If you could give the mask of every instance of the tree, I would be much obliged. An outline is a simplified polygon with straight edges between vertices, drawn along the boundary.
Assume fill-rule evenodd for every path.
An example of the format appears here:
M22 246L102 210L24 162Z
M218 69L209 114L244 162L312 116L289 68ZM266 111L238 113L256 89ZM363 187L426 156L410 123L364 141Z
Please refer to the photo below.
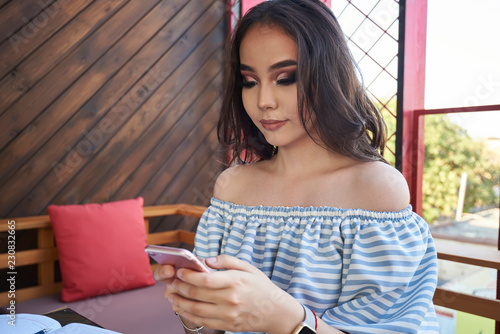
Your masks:
M488 158L487 148L484 142L472 139L463 128L451 122L447 115L432 115L425 118L425 156L423 182L423 216L429 223L442 216L447 217L453 216L457 208L459 186L462 173L466 172L468 176L464 206L464 212L478 206L486 206L497 203L498 199L494 191L494 187L499 181L499 166L494 166Z
M494 186L500 186L500 165L490 158L491 154L483 141L472 139L463 128L453 123L447 115L425 116L425 159L423 175L423 216L430 223L440 217L453 217L457 210L458 194L462 172L466 172L468 176L464 206L464 213L474 207L494 205L498 205L498 198L494 190ZM384 156L393 166L395 162L396 99L394 98L388 101L373 100L374 104L382 114L387 125L388 131L388 139Z
M388 138L384 152L384 157L391 165L395 166L396 134L396 116L397 112L396 97L394 97L388 101L384 100L381 101L372 97L372 100L375 106L381 113L387 126L387 136Z

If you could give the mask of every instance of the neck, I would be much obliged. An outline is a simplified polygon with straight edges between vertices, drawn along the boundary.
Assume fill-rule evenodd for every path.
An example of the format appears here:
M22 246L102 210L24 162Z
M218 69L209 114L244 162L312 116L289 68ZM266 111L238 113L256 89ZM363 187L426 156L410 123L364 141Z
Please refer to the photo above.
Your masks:
M286 146L280 147L277 154L274 159L275 166L277 174L286 177L303 177L307 175L319 175L317 174L335 170L344 167L348 164L352 164L353 160L340 154L329 150L312 140L292 147Z

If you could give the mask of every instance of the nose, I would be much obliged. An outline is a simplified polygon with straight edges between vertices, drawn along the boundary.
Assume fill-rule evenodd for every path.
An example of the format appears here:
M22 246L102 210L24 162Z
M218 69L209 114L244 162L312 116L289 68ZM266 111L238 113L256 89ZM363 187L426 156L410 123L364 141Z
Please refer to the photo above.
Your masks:
M277 105L277 102L271 87L265 86L266 85L261 85L260 87L258 103L258 107L263 111L276 109Z

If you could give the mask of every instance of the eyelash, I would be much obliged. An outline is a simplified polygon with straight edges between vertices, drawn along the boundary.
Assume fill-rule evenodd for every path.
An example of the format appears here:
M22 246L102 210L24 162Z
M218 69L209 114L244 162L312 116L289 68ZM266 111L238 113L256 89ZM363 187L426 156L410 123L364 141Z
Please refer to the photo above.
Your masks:
M291 85L295 83L296 83L296 73L294 72L292 73L290 73L289 76L283 79L279 80L277 80L277 84L286 86Z
M243 81L242 83L242 87L245 88L250 88L254 87L257 83L254 81Z
M276 81L277 84L280 85L286 86L291 85L296 83L296 72L292 73L287 77ZM250 88L254 87L257 83L256 81L245 81L243 78L242 87L245 88Z

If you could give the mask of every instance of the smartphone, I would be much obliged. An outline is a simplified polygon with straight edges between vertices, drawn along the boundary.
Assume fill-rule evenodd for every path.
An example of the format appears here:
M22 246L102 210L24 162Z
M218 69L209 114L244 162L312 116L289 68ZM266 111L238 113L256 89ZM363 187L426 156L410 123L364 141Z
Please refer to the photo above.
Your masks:
M202 272L210 272L210 269L197 258L188 250L180 248L171 247L154 245L148 245L145 249L146 253L158 263L164 265L166 264L174 266L176 270L182 268L186 268Z

